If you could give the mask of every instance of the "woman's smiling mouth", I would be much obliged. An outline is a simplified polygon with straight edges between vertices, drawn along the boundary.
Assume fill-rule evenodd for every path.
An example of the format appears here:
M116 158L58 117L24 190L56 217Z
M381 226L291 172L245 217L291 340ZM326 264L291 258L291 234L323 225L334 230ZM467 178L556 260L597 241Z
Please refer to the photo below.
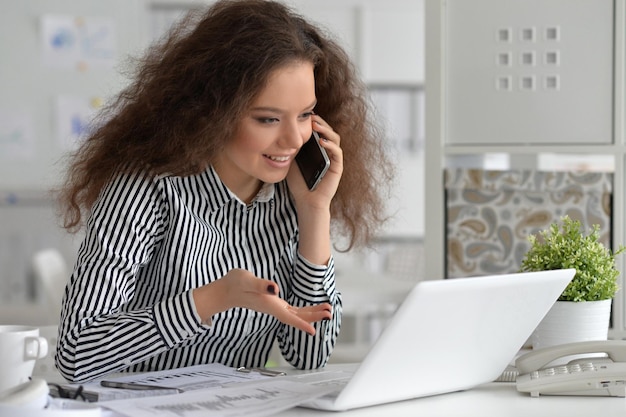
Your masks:
M264 156L269 159L276 162L285 162L290 160L291 156L277 156L269 155L265 154Z

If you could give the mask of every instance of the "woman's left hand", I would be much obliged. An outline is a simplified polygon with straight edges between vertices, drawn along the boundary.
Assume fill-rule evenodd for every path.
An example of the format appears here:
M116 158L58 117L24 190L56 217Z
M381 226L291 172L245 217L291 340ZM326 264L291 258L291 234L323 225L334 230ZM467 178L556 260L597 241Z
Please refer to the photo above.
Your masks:
M301 307L292 306L286 301L278 296L279 288L275 282L257 277L251 272L243 269L233 269L220 279L193 290L193 298L196 309L203 322L210 322L211 316L235 307L241 307L272 315L281 322L299 329L313 335L315 334L315 328L312 323L332 319L332 306L328 303L323 303Z
M340 137L319 115L313 115L312 120L313 130L317 131L320 137L320 144L326 151L330 160L330 167L314 191L309 190L299 169L298 165L294 161L291 165L287 178L288 184L297 204L303 203L310 207L323 208L328 208L332 199L336 192L343 170L343 154L340 145Z

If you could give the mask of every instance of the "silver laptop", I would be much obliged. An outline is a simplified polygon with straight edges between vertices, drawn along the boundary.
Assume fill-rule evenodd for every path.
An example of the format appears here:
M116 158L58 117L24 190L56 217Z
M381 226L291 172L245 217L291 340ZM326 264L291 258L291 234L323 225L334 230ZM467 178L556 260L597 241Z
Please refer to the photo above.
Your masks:
M339 411L468 389L497 379L518 353L523 345L575 274L575 269L560 270L419 282L408 295L367 355L352 373L323 371L294 377L303 382L328 384L327 378L338 383L338 391L306 403L303 407Z

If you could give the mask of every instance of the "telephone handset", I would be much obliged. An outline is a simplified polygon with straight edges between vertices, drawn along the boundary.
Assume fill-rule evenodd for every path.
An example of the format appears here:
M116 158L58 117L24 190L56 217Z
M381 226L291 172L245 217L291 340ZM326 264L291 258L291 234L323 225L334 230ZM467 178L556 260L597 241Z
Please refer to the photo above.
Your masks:
M516 381L517 390L521 392L527 392L534 397L541 395L615 396L626 397L626 341L618 340L605 340L603 341L592 341L578 342L549 347L530 352L517 358L515 365L519 374ZM564 365L552 366L548 364L563 356L604 353L605 357L596 357L573 360Z

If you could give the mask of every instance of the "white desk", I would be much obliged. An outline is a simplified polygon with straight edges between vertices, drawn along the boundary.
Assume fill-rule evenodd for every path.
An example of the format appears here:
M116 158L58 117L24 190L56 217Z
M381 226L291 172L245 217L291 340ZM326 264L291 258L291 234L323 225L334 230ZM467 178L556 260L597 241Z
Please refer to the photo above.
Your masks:
M323 416L370 417L397 417L401 416L448 417L559 417L622 417L626 416L626 398L608 397L541 396L536 399L517 391L514 383L489 383L470 390L381 405L356 409L344 412L327 412L297 407L285 411L276 415L284 417L319 417ZM328 365L326 369L338 370L351 365L338 364ZM288 367L283 367L289 374L315 372L316 371L298 371ZM103 412L103 417L109 417L111 413Z
M559 417L563 416L572 417L601 417L626 416L626 399L615 397L571 397L561 396L532 398L527 394L518 393L513 383L491 383L466 391L447 394L407 401L353 410L339 413L325 412L300 408L289 409L278 416L301 417L340 416L353 417L396 417L400 416L449 417Z

